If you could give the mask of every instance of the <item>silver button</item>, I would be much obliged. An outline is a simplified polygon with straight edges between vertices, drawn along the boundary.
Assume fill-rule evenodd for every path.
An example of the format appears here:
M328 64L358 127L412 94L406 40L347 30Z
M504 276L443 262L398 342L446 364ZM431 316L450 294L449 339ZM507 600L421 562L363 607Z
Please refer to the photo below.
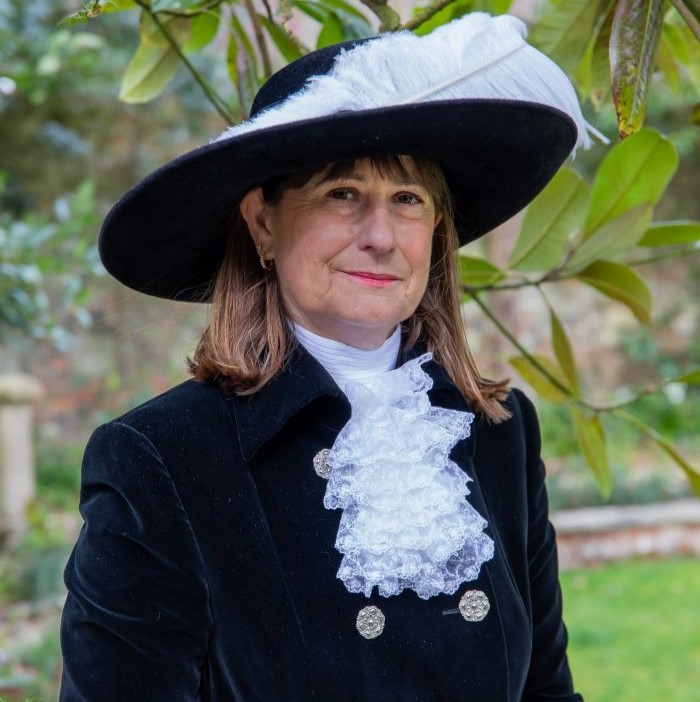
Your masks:
M314 456L313 461L314 470L318 476L324 479L329 479L331 472L331 468L327 460L331 450L327 448L321 450Z
M356 625L358 631L365 639L373 639L377 637L383 632L385 623L385 616L377 606L367 606L360 610L357 616Z
M482 621L486 616L490 608L490 604L488 599L484 592L479 590L469 590L464 593L459 602L459 610L464 619L469 622L475 622Z

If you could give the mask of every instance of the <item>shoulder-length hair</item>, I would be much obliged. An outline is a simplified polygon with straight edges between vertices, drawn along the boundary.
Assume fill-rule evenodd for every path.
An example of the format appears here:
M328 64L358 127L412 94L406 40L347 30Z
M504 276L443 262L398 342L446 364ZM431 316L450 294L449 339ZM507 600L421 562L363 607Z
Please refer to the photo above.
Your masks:
M210 322L187 365L196 379L215 383L228 392L239 395L253 395L281 371L297 343L290 328L276 273L262 268L247 226L238 209L233 215L224 256L211 290ZM481 376L468 346L460 310L460 294L457 267L458 240L447 183L439 165L428 159L399 156L369 158L372 167L384 176L404 178L413 177L423 184L434 199L436 211L441 217L434 234L431 267L426 290L415 312L402 323L402 347L405 351L420 342L446 370L473 409L481 412L496 423L510 416L503 404L508 388L508 381L491 381ZM269 205L278 203L284 190L304 186L320 169L308 169L268 181L262 185L263 197ZM339 162L322 168L328 178L342 177L352 169L354 162Z

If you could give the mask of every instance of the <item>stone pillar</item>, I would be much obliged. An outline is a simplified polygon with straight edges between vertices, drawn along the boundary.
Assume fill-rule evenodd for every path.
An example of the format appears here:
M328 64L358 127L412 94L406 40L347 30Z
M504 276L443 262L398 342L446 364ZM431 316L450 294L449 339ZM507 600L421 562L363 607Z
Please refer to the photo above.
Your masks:
M31 375L17 373L0 375L0 540L14 539L22 534L26 528L26 508L35 495L35 475L33 461L33 411L32 404L42 396L42 390L38 381Z

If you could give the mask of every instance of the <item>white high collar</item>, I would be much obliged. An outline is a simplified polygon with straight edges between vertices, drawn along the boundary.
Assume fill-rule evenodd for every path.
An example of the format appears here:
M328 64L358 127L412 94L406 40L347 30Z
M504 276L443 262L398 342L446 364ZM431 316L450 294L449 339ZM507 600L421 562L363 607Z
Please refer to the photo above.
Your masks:
M400 325L384 343L377 348L369 350L361 349L323 337L293 322L292 326L299 343L325 368L342 390L348 381L363 383L395 368L400 348L401 336Z

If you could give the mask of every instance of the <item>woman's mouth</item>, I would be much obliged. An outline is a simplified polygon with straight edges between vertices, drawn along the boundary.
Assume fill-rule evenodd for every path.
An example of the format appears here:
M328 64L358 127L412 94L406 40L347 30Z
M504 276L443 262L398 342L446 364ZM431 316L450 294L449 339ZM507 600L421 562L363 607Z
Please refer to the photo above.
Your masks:
M400 279L394 275L375 273L364 271L345 271L343 272L357 282L372 287L385 287Z

